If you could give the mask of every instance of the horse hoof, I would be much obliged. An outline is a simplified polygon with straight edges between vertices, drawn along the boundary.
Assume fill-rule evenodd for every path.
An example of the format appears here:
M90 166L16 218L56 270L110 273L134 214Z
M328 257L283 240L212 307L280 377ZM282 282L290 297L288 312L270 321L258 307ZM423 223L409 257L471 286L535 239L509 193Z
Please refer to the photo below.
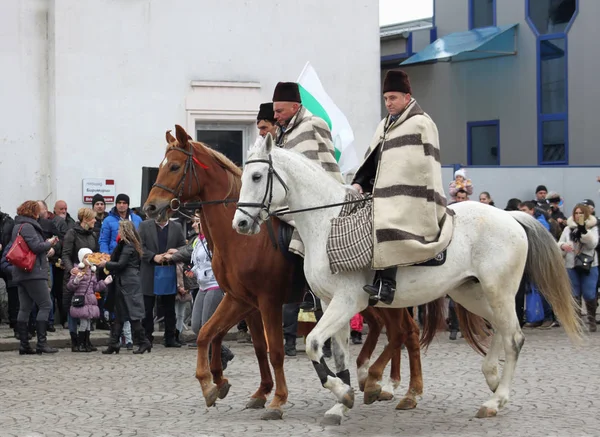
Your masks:
M321 423L322 426L337 426L341 425L341 420L342 420L341 416L336 415L326 414L322 420Z
M397 410L408 410L416 408L417 404L417 402L415 399L406 397L399 402L396 407Z
M476 418L482 418L495 417L497 414L497 410L483 406L479 409L479 410L476 415Z
M246 407L248 409L260 409L264 408L267 400L266 398L252 398L247 402Z
M364 392L366 383L366 379L364 380L360 380L358 381L359 389L362 392Z
M349 409L352 409L354 404L354 390L351 386L348 391L344 395L341 401L341 403Z
M227 382L223 384L222 384L218 392L218 398L220 399L224 399L227 395L231 386L232 385Z
M376 388L372 389L369 390L364 392L364 402L367 406L368 405L372 404L378 400L382 390L381 386L376 386Z
M217 386L215 386L210 389L208 393L205 397L207 407L211 407L215 405L217 398L218 398L219 390Z
M379 395L377 400L380 401L388 401L392 400L394 396L393 393L388 392L384 391L381 391Z
M271 409L267 409L267 410L261 417L262 420L281 420L283 415L283 411L280 409L273 408Z

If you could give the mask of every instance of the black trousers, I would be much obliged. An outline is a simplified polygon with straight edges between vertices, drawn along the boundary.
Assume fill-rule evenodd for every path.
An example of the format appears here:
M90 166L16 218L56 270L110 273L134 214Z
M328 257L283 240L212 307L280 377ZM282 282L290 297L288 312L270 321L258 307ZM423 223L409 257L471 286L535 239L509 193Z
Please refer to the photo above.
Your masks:
M520 326L522 327L525 323L525 297L527 288L527 284L525 280L522 280L515 298L516 312Z
M451 331L458 331L459 329L459 324L455 308L455 304L453 300L449 298L449 327Z
M162 310L164 315L165 331L165 339L167 340L175 338L176 325L175 304L175 299L176 295L150 296L144 295L145 316L142 323L147 337L151 342L153 341L154 323L154 307L156 303Z
M12 329L16 328L17 318L19 310L19 305L18 286L14 286L12 287L7 287L8 305L8 313L10 326Z

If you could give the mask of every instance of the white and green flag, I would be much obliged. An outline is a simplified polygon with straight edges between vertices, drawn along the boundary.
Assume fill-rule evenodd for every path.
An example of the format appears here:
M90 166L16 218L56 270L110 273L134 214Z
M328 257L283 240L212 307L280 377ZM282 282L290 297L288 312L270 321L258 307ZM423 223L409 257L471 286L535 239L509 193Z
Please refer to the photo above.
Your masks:
M345 174L349 171L356 169L360 163L360 159L352 146L354 139L354 134L346 117L337 106L325 91L320 81L316 72L308 61L298 79L299 89L302 103L310 112L324 120L328 124L331 131L335 150L335 156L340 166L341 172Z

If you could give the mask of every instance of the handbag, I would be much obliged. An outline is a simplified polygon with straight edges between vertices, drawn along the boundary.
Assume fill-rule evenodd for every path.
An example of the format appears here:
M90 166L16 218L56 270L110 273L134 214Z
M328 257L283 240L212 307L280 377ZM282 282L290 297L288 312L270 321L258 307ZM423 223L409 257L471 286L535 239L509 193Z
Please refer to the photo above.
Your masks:
M574 262L574 270L581 274L589 274L594 260L594 256L590 256L585 254L581 252L582 250L582 246L580 246L580 249L577 255L575 255Z
M536 323L540 322L544 320L544 310L541 296L536 288L532 286L530 292L526 294L526 302L525 317L527 323Z
M154 267L154 295L173 295L177 293L177 282L176 265L162 265Z
M71 306L74 307L83 307L85 304L85 296L83 295L75 295L72 297Z
M12 246L6 256L7 261L12 265L27 272L32 272L37 257L35 253L33 253L21 235L21 232L23 225L21 225L18 231L16 238L12 244Z

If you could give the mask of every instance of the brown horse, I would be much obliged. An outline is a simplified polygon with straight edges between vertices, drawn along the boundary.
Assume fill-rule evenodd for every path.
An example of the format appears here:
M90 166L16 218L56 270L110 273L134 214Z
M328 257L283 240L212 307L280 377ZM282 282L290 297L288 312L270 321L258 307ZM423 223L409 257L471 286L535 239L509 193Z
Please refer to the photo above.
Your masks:
M223 375L220 356L221 342L226 333L238 322L245 318L251 332L261 375L261 384L248 403L247 408L263 408L273 387L273 381L268 363L269 357L275 373L275 395L263 419L281 419L283 406L287 402L288 392L283 367L284 360L282 322L282 305L291 295L294 266L272 243L266 231L249 238L234 231L231 225L235 210L235 201L239 195L241 170L221 154L198 142L193 142L183 128L176 126L176 139L168 131L166 137L168 145L156 182L144 206L146 212L151 218L168 215L182 202L199 201L202 205L202 226L213 252L212 266L218 283L225 292L225 296L215 313L199 332L197 342L198 346L196 376L200 383L207 406L213 406L217 398L223 399L231 386ZM406 398L400 401L397 408L414 408L423 386L420 363L419 334L418 327L405 309L367 309L365 313L370 331L357 363L363 374L358 373L361 387L366 386L365 401L391 398L390 390L382 391L378 384L386 364L392 359L391 382L396 386L400 379L400 345L405 342L409 354L411 380ZM367 375L368 361L375 347L384 323L390 342ZM426 324L433 333L440 320L439 312L431 311ZM211 340L213 353L209 368L208 347ZM278 232L279 220L273 219L274 232ZM265 330L269 344L269 355L267 351ZM428 338L429 343L435 333Z

